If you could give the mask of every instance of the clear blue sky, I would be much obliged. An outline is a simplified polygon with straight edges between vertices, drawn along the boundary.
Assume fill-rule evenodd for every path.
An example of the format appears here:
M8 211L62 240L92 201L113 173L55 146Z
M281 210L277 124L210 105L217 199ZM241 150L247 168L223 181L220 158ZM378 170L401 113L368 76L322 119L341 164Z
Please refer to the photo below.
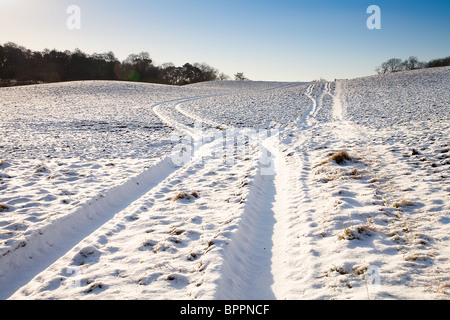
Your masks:
M231 76L242 71L251 80L298 81L308 81L322 77L329 80L336 78L352 78L374 74L374 68L386 60L393 57L405 59L413 55L424 61L450 55L450 0L417 1L411 0L175 0L0 0L0 43L13 42L39 52L44 49L72 50L78 48L87 53L113 51L120 60L124 60L129 54L147 51L157 65L172 61L176 66L189 62L205 62ZM365 26L370 14L366 13L368 6L374 4L381 8L381 30L370 30ZM78 5L81 10L80 30L69 30L65 24L70 15L66 13L68 5Z

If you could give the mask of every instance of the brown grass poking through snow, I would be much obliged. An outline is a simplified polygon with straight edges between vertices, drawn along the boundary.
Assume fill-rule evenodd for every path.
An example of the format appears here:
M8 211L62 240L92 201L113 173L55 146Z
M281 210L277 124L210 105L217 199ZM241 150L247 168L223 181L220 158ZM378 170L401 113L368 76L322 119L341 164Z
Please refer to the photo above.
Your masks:
M186 199L188 200L192 198L190 197L198 198L199 196L200 195L196 192L188 193L184 191L177 193L171 200L174 201L176 201L180 199Z
M176 201L180 199L184 199L188 197L188 194L186 192L182 191L183 192L180 192L173 197L172 200L172 201Z
M327 160L320 163L319 164L314 166L313 168L315 168L331 162L332 161L340 165L346 162L347 161L353 161L354 159L348 154L346 150L342 150L338 152L336 152L331 154Z
M346 162L347 161L352 161L352 159L345 150L342 150L330 156L329 161L333 161L337 163L338 164L342 164Z
M0 203L0 212L5 211L9 209L9 207L5 205Z
M196 198L200 197L199 196L197 192L192 192L191 195Z
M406 199L402 199L398 201L394 203L393 202L393 207L396 208L406 207L410 206L414 206L414 203L409 200Z

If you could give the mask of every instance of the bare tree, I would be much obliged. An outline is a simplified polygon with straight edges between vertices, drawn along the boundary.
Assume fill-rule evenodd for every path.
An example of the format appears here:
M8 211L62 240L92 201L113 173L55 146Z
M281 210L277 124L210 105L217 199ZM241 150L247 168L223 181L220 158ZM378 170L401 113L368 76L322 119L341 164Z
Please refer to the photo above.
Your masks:
M375 70L378 74L385 74L393 72L396 72L404 70L404 64L401 59L393 58L387 61L382 63L381 66L377 67Z
M396 58L392 58L387 61L386 62L388 72L395 72L402 71L403 69L403 63L401 59Z
M221 81L230 80L230 76L226 75L225 73L221 72L218 76L218 80Z
M405 70L411 70L420 69L424 67L424 63L419 61L417 57L413 56L412 56L403 62L403 63Z
M201 71L202 77L201 81L216 81L218 78L219 71L216 69L205 63L194 63L193 66L197 68Z
M394 58L390 59L387 61L382 63L380 67L379 65L375 70L378 74L384 74L401 71L408 70L412 70L424 68L426 67L426 63L419 61L417 57L413 56L410 56L407 60L401 61L401 59Z
M239 72L234 75L235 79L235 80L240 81L250 80L245 77L243 72Z

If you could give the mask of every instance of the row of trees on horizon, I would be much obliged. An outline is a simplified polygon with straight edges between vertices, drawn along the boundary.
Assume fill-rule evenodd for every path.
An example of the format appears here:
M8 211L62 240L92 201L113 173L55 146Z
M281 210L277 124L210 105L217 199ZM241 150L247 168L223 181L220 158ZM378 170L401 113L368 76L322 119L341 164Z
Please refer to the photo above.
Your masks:
M208 81L229 80L230 77L205 63L187 63L182 66L176 66L172 63L165 63L161 65L155 65L148 52L142 52L138 54L131 54L122 62L117 59L113 52L89 55L78 49L71 51L59 51L46 49L42 52L30 50L11 42L0 46L0 86L5 86L29 84L84 80L111 80L134 81L175 85L183 85ZM450 56L445 58L432 60L428 62L421 62L416 57L412 56L405 60L394 58L387 60L374 70L379 74L384 74L401 71L444 66L450 66ZM234 80L248 80L242 72L234 74Z
M419 61L418 57L412 56L405 60L397 58L392 58L383 63L374 70L379 74L386 74L390 73L410 70L414 70L426 68L432 68L437 67L450 66L450 56L445 58L430 60L429 62L425 62Z
M138 54L130 54L124 61L120 62L113 52L89 55L76 48L73 52L46 49L42 52L30 50L11 42L0 46L0 86L7 86L17 84L48 83L53 82L85 80L116 80L133 81L177 85L182 85L206 81L227 80L231 78L205 63L187 63L182 66L176 66L172 63L166 63L158 66L154 64L148 52L142 52Z

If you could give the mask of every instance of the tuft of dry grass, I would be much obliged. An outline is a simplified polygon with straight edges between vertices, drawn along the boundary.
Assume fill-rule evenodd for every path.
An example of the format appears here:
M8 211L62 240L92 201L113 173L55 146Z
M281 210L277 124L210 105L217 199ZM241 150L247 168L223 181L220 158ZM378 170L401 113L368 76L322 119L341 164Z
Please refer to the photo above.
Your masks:
M393 202L393 206L394 208L398 208L410 206L414 206L414 203L409 200L405 199L402 199L398 201L394 203Z
M196 192L188 193L184 191L182 191L177 194L170 200L175 201L176 201L180 199L186 199L188 200L192 198L192 197L197 198L199 197L199 194Z
M350 240L359 239L358 235L354 232L348 228L345 228L342 234L338 236L338 240Z
M365 274L368 269L368 266L364 265L365 266L358 267L354 267L353 269L354 273L353 271L352 275L361 275Z
M180 235L184 233L186 231L182 229L178 229L177 227L173 227L171 230L170 234L173 235Z
M0 203L0 212L1 212L5 211L9 209L9 207L5 205Z
M354 169L347 173L346 175L353 179L362 179L364 177L364 173L357 170L359 169L355 168Z
M315 168L331 162L333 161L338 164L340 165L343 164L348 161L354 161L355 159L350 156L347 152L346 150L343 150L330 154L328 159L314 166L313 168Z
M196 198L200 197L198 196L200 195L196 192L192 192L191 195Z
M186 192L182 191L183 192L180 192L177 194L170 200L175 201L176 201L180 199L185 199L189 196L188 195Z
M35 167L35 171L33 172L37 173L41 173L46 172L49 170L43 165L36 165Z
M361 226L358 228L358 232L361 233L368 230L374 232L380 232L379 228L377 228L374 224L374 220L372 215L368 220L367 220L365 225Z
M351 161L353 160L346 151L347 150L342 150L340 151L335 153L330 156L329 161L333 161L337 163L338 164L342 164L346 162L347 161Z

